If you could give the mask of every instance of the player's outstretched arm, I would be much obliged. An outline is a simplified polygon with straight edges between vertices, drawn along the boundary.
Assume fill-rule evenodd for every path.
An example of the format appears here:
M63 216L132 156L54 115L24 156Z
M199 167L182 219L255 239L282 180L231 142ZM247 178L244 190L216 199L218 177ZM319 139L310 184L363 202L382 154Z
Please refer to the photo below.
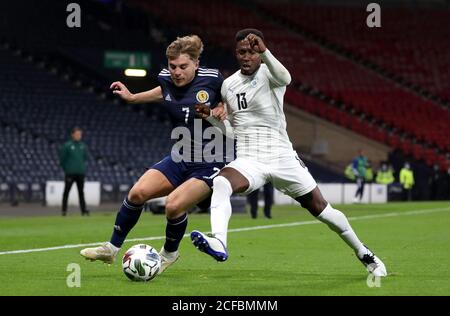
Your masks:
M135 94L131 93L125 85L119 81L111 83L110 89L113 90L113 94L119 95L122 99L128 103L135 104L158 102L163 100L162 90L160 86L150 90Z
M234 139L234 134L233 129L230 123L227 119L227 113L224 105L221 101L213 110L210 107L203 104L197 104L195 107L197 117L201 118L206 120L221 131L225 136Z
M206 119L211 116L220 121L224 121L227 117L227 113L224 104L221 102L219 102L216 107L215 106L212 110L209 106L203 104L199 104L195 105L196 115L200 118Z
M203 104L197 104L195 105L196 117L200 118L205 119L211 115L211 111L210 107Z
M281 86L289 85L291 81L291 76L289 72L272 54L267 48L263 40L258 36L254 34L249 34L246 38L249 42L252 49L260 54L262 60L267 66L273 78L272 78L274 82Z

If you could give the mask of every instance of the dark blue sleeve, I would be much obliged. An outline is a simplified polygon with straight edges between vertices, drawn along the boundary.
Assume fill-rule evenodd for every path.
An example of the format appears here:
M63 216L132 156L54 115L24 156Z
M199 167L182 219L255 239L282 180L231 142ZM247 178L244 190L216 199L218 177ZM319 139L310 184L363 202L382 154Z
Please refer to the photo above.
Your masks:
M168 78L170 81L170 77L166 77L164 76L158 75L157 79L161 87L163 94L164 96L164 92L168 91L167 90Z
M163 92L163 96L166 93L171 93L172 85L172 81L169 69L163 68L159 73L157 78L159 82Z

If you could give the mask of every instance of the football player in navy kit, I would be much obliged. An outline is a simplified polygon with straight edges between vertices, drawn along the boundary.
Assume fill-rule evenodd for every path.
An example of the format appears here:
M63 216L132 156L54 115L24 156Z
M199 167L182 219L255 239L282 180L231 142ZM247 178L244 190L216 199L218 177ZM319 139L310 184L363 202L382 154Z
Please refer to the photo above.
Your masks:
M210 197L213 178L226 163L224 155L212 161L210 157L204 157L204 147L210 140L194 134L202 132L212 124L200 119L195 120L195 104L202 104L214 108L221 100L221 86L224 79L217 69L199 68L199 58L203 48L202 40L195 35L178 38L169 45L166 51L168 62L168 69L163 69L158 76L159 86L151 90L135 94L131 93L121 81L112 83L111 88L114 94L118 95L127 102L135 104L139 103L162 102L175 128L190 132L190 139L183 139L185 145L189 145L183 153L173 149L171 153L146 171L134 185L125 199L116 218L114 229L110 242L104 244L98 247L82 249L80 254L90 260L100 260L107 263L113 262L128 233L136 224L140 216L144 204L147 200L167 195L165 210L167 219L165 243L160 252L162 264L159 274L179 258L178 248L187 226L187 210L191 207ZM197 152L201 149L200 158Z

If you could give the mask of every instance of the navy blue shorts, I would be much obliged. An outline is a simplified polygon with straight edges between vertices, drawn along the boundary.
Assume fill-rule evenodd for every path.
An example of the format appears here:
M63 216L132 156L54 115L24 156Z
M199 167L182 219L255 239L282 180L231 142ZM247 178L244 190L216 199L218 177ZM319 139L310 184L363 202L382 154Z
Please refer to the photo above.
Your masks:
M226 164L227 163L222 162L206 163L187 163L182 161L180 162L174 162L169 154L162 160L151 167L151 169L156 169L163 173L174 187L177 187L189 179L194 178L201 180L203 180L211 189L213 185L213 179Z

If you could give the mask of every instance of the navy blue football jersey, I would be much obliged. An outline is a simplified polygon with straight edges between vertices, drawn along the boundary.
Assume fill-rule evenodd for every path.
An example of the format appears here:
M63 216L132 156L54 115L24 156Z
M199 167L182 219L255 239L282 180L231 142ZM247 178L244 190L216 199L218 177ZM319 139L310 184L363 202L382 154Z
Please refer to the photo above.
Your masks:
M158 80L162 89L164 107L169 115L174 127L173 135L179 126L178 132L182 132L175 141L183 138L183 143L190 140L191 146L191 153L187 162L203 162L205 158L202 152L207 143L212 140L203 137L205 129L212 126L209 122L195 117L195 105L201 103L209 106L213 109L221 99L221 86L224 79L220 72L216 69L211 69L199 67L193 80L185 86L181 87L177 87L171 79L169 70L163 69L158 76ZM189 130L190 138L184 131ZM180 152L185 158L187 153ZM225 137L223 137L224 146L226 144ZM202 156L201 161L199 161L199 154ZM171 155L176 154L173 149Z

